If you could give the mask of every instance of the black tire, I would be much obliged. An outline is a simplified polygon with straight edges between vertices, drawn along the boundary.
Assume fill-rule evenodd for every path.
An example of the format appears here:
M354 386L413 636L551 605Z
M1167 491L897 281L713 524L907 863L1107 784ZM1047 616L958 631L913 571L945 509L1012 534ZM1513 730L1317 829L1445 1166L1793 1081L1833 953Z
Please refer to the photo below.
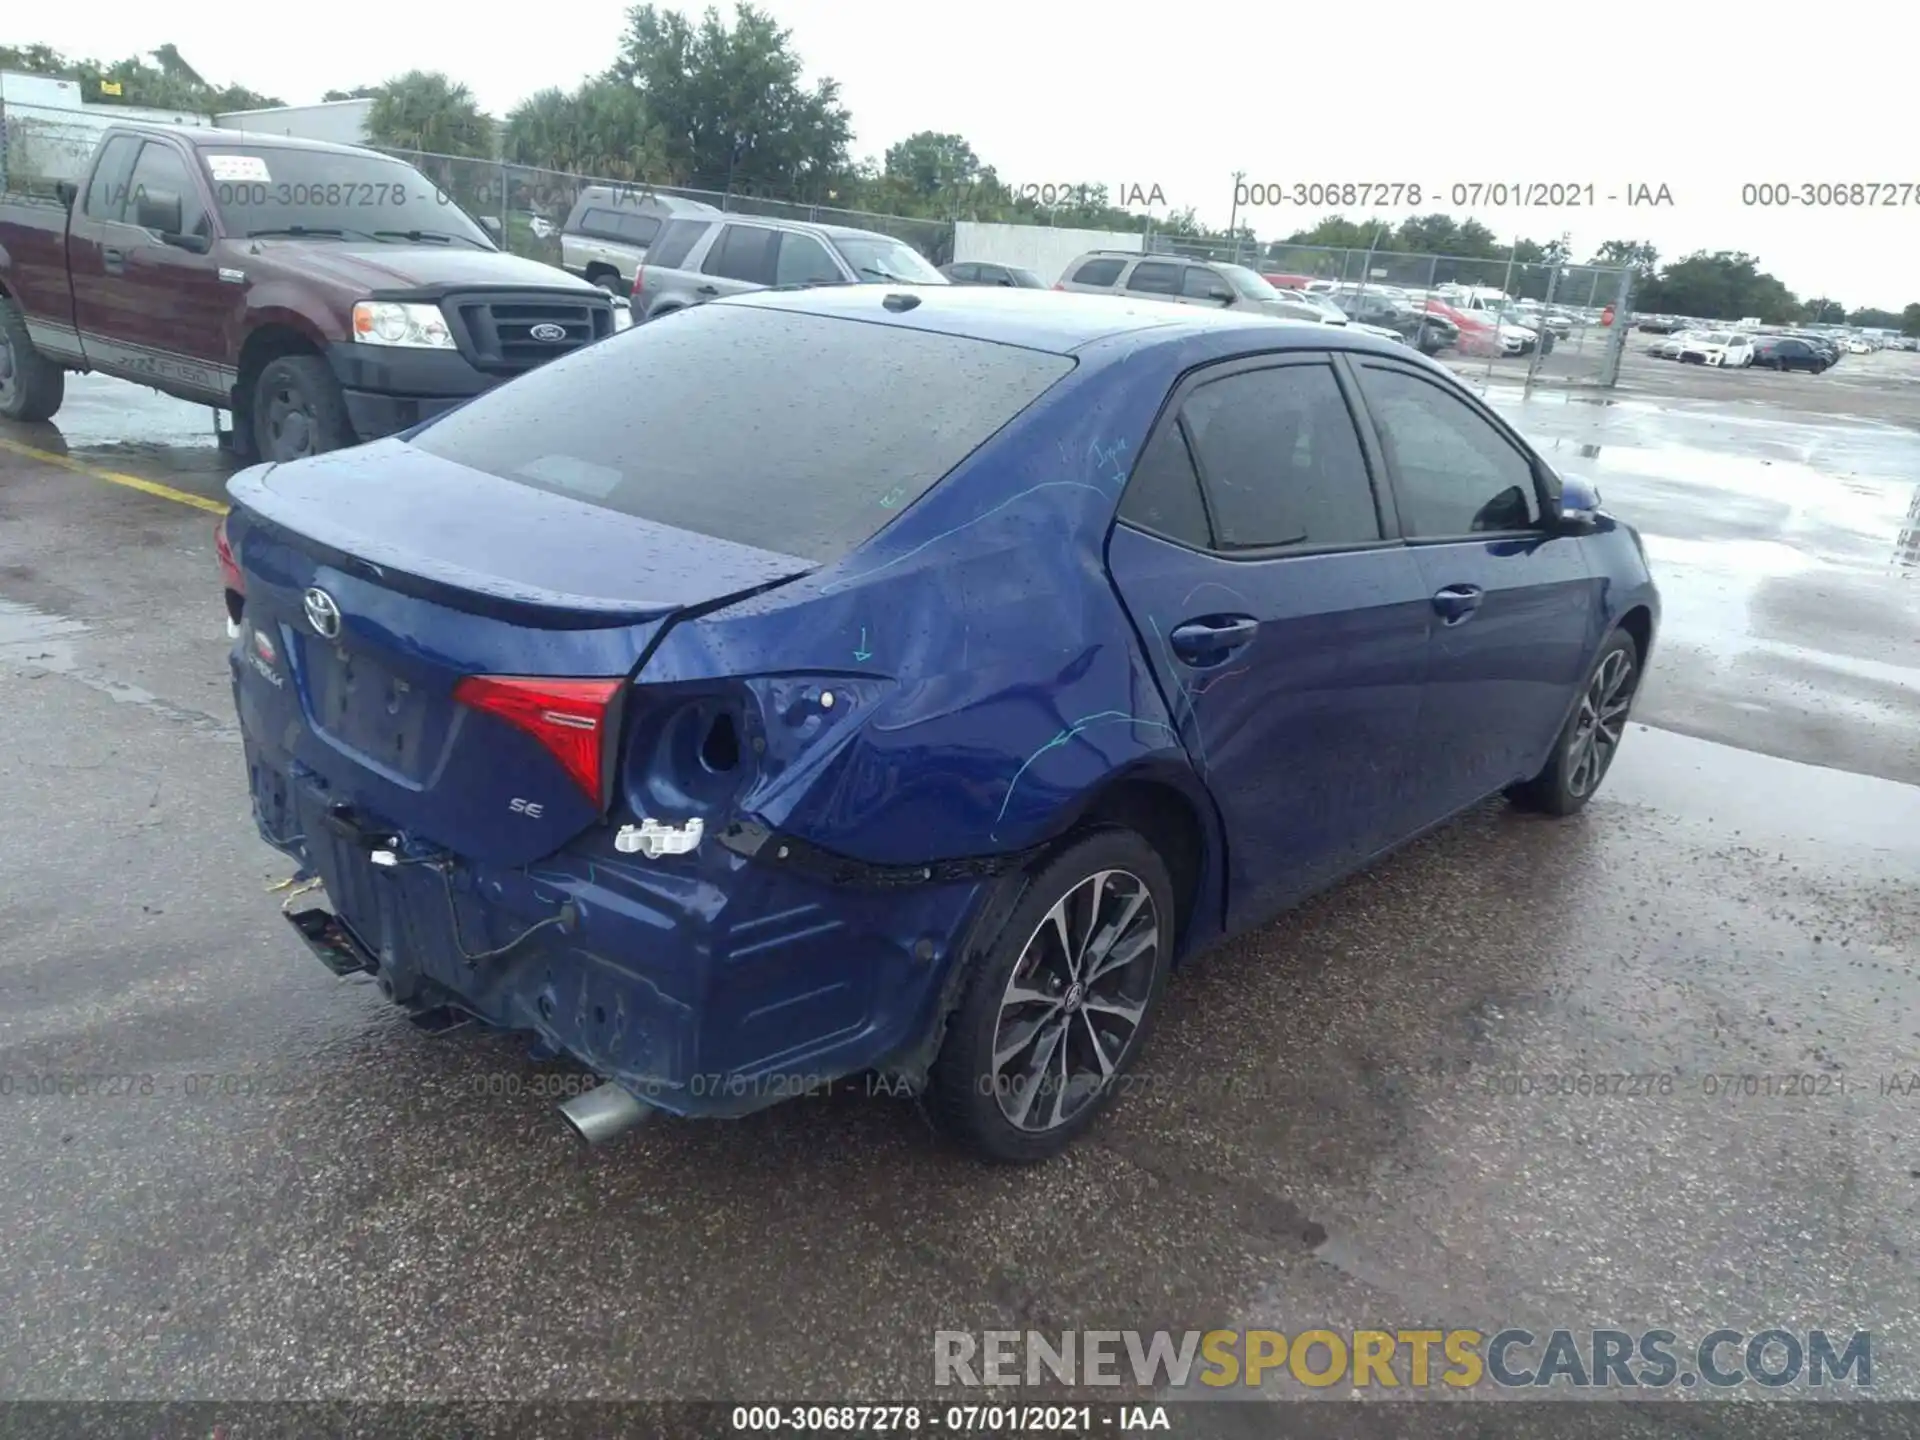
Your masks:
M1640 656L1632 635L1616 630L1602 647L1580 690L1580 698L1556 742L1551 757L1539 776L1508 789L1508 797L1520 808L1566 817L1582 810L1603 782L1630 722L1631 705L1641 677ZM1596 732L1588 717L1596 714L1609 720L1609 727ZM1589 771L1581 763L1590 756L1598 769ZM1602 739L1609 731L1615 736L1611 745L1605 745ZM1617 677L1609 672L1615 666L1625 667Z
M255 383L249 404L256 454L261 461L281 462L324 453L357 443L339 385L326 361L310 354L278 357L264 367Z
M588 276L590 282L613 295L624 298L630 295L631 286L622 280L617 272L601 271Z
M1144 838L1129 829L1105 828L1090 831L1038 866L1023 897L964 983L927 1083L928 1111L946 1134L981 1158L1001 1163L1035 1163L1058 1154L1087 1129L1111 1100L1116 1083L1135 1062L1149 1036L1168 973L1174 936L1174 897L1166 865ZM1152 948L1093 974L1116 988L1087 990L1078 979L1091 946L1105 937L1107 947L1091 957L1095 967L1122 947L1137 945L1151 929ZM1006 1011L1017 1012L1006 1034L1018 1036L1022 1013L1032 1016L1030 1038L1003 1067L994 1063ZM1066 930L1079 935L1083 966L1073 964L1050 917L1063 901L1072 912ZM1009 995L1017 967L1033 993L1049 997L1029 1004ZM1111 923L1143 891L1146 898L1127 925L1114 931ZM1122 1037L1123 1010L1109 1006L1138 1004L1137 1018ZM1101 1046L1094 1015L1105 1017L1109 1049ZM1044 1125L1016 1124L1010 1109ZM1054 1055L1060 1056L1063 1080L1055 1081ZM1039 1080L1028 1084L1037 1059ZM1035 1115L1052 1103L1054 1115ZM1075 1058L1088 1064L1076 1073Z
M36 351L22 314L13 300L0 297L0 417L30 424L51 419L60 408L64 398L64 368Z

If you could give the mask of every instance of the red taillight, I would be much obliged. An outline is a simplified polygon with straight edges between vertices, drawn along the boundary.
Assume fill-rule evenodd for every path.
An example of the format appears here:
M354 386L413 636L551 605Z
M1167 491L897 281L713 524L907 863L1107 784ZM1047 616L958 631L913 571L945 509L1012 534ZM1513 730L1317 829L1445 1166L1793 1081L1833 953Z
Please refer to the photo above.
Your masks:
M453 700L497 717L535 737L561 764L596 805L604 803L603 779L611 706L625 681L621 679L560 679L496 676L468 676L456 683Z
M1057 291L1065 291L1065 286L1063 282L1058 282L1051 288Z
M244 581L234 556L226 531L226 521L224 517L216 526L214 534L217 559L225 586L243 596L245 592Z
M644 265L637 265L634 278L630 290L630 298L640 296L644 286Z

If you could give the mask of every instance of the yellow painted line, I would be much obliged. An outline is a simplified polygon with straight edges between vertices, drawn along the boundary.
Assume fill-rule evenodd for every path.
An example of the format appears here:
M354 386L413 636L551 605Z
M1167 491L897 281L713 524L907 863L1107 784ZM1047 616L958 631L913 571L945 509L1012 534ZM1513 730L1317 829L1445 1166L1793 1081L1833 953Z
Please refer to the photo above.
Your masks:
M43 450L0 437L0 449L79 474L219 515L225 515L230 508L226 503L188 492L142 477L92 466L57 453Z

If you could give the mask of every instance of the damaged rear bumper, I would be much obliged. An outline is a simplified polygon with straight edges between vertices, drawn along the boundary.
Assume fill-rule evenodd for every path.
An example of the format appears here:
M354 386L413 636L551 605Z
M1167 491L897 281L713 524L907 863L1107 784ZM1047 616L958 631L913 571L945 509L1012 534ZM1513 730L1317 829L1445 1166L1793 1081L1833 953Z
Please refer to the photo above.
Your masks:
M990 895L1010 879L1010 865L946 865L903 873L795 862L800 846L765 845L763 835L708 836L692 853L649 859L615 850L613 827L596 830L535 866L491 867L409 841L375 816L348 812L314 771L264 753L249 737L247 756L259 833L323 882L329 907L290 915L311 950L337 974L370 973L384 994L433 1029L451 1015L530 1034L662 1110L684 1116L736 1117L870 1069L897 1073L917 1084L937 1042L963 952Z

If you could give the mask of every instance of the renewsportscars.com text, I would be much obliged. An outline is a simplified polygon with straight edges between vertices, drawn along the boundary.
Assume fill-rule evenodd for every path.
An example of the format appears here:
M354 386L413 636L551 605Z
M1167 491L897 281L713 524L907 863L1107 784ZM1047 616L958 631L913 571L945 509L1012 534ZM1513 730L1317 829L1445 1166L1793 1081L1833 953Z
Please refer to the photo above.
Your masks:
M1489 1333L1471 1329L1275 1330L1034 1332L1008 1331L937 1331L935 1335L935 1385L1003 1387L1027 1384L1254 1387L1290 1381L1307 1387L1470 1388L1489 1385L1507 1389L1575 1388L1726 1389L1750 1384L1776 1390L1790 1386L1872 1388L1872 1334L1866 1331L1716 1330L1689 1342L1672 1330L1558 1329L1540 1333L1516 1327Z

